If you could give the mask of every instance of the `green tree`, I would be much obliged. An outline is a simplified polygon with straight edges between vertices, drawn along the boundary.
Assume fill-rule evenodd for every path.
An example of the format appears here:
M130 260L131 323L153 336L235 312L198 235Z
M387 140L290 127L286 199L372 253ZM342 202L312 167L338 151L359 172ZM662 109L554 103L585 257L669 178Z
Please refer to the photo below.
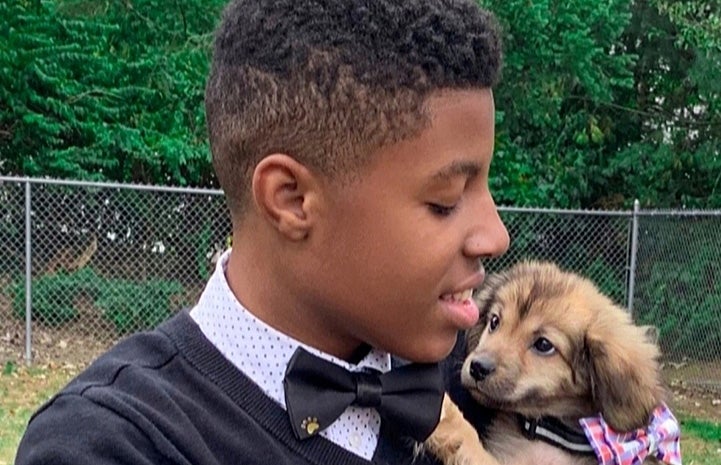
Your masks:
M605 161L601 175L595 179L594 188L597 197L614 193L620 204L629 205L634 198L639 198L645 206L717 208L721 205L721 160L716 142L721 134L721 86L715 76L720 65L721 37L712 10L705 10L709 21L695 20L699 5L711 5L711 2L671 2L659 0L636 0L633 17L624 35L625 49L638 56L634 70L634 86L617 101L619 109L616 119L623 130L619 135L619 146Z
M0 44L0 155L2 172L51 177L171 184L209 184L212 178L205 132L202 102L204 80L207 73L210 34L222 2L178 0L170 4L155 1L113 2L11 0L0 5L0 30L3 38Z
M715 78L721 63L721 27L718 2L658 0L532 0L478 0L498 15L505 37L506 67L496 94L498 118L495 162L491 178L495 195L500 204L570 207L628 207L636 197L649 207L721 207L721 158L717 148L721 127L721 83ZM212 32L225 0L131 0L7 0L0 5L0 173L165 184L213 186L202 101Z
M721 51L721 4L716 0L686 0L682 2L667 0L651 0L652 4L673 23L678 27L679 34L676 39L680 45L685 46L698 47L705 51L712 50Z
M590 179L599 175L597 165L604 154L613 149L614 122L608 102L613 102L620 89L630 89L633 84L632 68L635 58L621 47L621 37L630 20L629 3L621 0L605 0L594 2L582 0L543 0L531 2L524 0L486 0L481 3L498 15L504 32L505 64L503 78L496 92L496 99L499 112L497 146L492 178L499 203L512 205L577 206L591 199Z
M720 128L719 109L721 85L715 77L719 68L721 36L717 3L703 1L679 2L667 0L604 0L599 2L544 0L530 2L482 0L499 18L505 34L506 63L503 79L495 93L499 111L496 159L491 176L497 198L501 204L570 207L628 208L636 197L649 207L718 207L721 203L721 158L716 147Z

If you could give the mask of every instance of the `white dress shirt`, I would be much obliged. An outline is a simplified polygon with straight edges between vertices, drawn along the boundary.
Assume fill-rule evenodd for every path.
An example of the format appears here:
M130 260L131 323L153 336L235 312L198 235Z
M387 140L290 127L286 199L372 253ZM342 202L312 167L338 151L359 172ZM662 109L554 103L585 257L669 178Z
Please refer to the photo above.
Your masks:
M261 388L264 393L285 408L283 380L286 367L292 355L299 346L314 354L352 371L368 368L386 372L391 368L390 354L376 349L371 350L358 364L352 364L308 346L271 327L256 317L238 301L228 285L225 274L230 251L226 251L220 258L197 304L190 312L190 316L198 325L205 336L225 357ZM380 427L380 416L374 409L351 406L333 424L319 433L343 448L368 460L372 458L377 446Z

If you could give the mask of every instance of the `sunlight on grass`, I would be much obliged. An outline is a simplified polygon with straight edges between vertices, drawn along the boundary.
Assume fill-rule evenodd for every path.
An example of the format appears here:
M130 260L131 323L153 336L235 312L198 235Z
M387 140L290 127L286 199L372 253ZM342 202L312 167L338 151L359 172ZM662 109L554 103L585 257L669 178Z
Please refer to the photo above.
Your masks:
M721 424L713 422L698 420L694 418L680 413L678 417L682 427L682 452L685 465L717 465L721 464Z
M47 366L34 368L28 368L21 366L16 366L8 361L3 368L0 378L0 439L0 465L11 465L14 461L15 453L21 437L32 413L53 395L57 391L65 385L69 379L77 373L77 368L72 368Z
M718 441L712 442L705 441L690 434L683 434L681 443L683 460L684 465L717 465L721 464L721 445Z
M32 412L30 409L25 409L15 410L6 408L4 404L0 408L0 425L3 425L0 429L0 465L9 465L13 463L15 452L22 433ZM4 391L0 391L0 396L5 395Z

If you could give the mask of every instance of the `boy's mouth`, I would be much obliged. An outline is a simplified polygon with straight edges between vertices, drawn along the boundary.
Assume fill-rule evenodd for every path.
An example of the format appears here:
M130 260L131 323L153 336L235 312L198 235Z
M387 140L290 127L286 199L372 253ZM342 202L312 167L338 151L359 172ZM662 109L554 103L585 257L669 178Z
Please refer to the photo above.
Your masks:
M473 295L474 290L471 288L463 291L458 292L454 293L450 293L441 295L441 300L452 302L461 303L471 299Z
M460 330L464 330L470 328L478 321L479 315L479 310L473 299L473 287L462 291L451 293L441 295L439 299L442 303L442 307L446 316L454 326Z

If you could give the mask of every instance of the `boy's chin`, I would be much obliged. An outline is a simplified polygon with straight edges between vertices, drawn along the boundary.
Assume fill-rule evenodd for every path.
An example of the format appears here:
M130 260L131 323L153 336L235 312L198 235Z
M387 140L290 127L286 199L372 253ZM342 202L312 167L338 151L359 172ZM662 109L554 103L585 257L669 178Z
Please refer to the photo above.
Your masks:
M394 355L406 361L418 363L436 363L445 359L451 352L456 342L456 333L446 338L440 337L433 341L419 339L412 341L400 347L394 347L390 352Z

